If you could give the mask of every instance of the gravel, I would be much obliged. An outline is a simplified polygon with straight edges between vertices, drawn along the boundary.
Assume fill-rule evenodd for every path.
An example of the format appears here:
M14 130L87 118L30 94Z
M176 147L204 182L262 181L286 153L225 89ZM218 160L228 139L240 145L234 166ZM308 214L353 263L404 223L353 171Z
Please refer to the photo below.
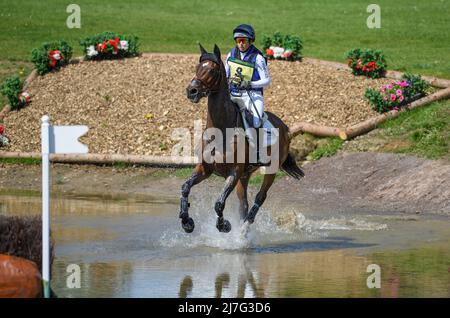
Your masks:
M155 155L169 155L176 140L172 140L171 135L174 128L189 128L193 133L194 121L200 119L205 123L207 102L204 98L199 104L193 104L186 98L185 89L193 76L198 59L198 55L146 54L139 57L121 60L96 62L84 62L67 66L58 72L53 72L38 78L32 82L28 90L32 97L32 104L18 111L10 112L5 119L6 133L11 140L11 146L1 148L5 151L40 152L40 117L47 113L54 125L87 125L91 130L80 140L88 145L90 153L105 153ZM360 122L377 115L363 98L365 87L378 87L391 81L390 79L373 80L362 77L355 77L347 70L337 70L329 66L315 64L310 61L298 62L269 61L269 69L273 84L265 91L266 109L278 115L289 125L299 121L305 121L332 126L346 127Z

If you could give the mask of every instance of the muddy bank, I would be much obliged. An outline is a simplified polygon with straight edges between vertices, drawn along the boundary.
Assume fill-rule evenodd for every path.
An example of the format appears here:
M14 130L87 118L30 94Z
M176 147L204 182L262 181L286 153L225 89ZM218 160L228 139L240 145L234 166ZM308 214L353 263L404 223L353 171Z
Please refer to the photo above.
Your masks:
M265 205L275 207L281 203L291 203L305 213L328 213L332 214L347 213L404 213L418 215L441 215L450 216L450 165L442 161L432 161L404 155L375 153L345 153L303 165L307 177L299 182L289 177L280 177L270 191ZM52 189L53 193L105 195L115 198L134 196L142 196L165 197L171 200L177 200L184 177L180 177L180 173L173 169L161 169L145 167L132 167L126 168L54 164L52 172ZM11 189L19 189L27 191L40 191L41 183L41 168L37 165L28 166L0 164L0 191ZM197 200L207 193L220 193L223 183L221 179L214 177L192 189L192 200ZM250 200L252 200L258 189L257 185L250 188ZM230 200L236 201L235 195L231 195Z

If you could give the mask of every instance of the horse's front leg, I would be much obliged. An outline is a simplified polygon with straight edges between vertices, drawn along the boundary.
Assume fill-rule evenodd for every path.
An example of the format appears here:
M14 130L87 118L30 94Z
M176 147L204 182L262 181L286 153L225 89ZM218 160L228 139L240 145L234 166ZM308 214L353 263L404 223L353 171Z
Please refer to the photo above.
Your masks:
M198 164L190 178L182 185L181 195L180 202L180 207L179 218L182 218L181 223L183 228L187 233L191 233L194 229L195 225L193 219L189 215L188 210L190 205L188 199L191 188L195 185L199 183L207 178L212 174L212 170L207 168L204 164Z
M217 229L221 232L229 233L231 229L231 223L223 217L223 211L225 207L225 202L226 200L233 190L242 174L242 171L239 166L233 169L226 179L225 187L222 193L218 199L215 204L215 210L218 217L216 225Z

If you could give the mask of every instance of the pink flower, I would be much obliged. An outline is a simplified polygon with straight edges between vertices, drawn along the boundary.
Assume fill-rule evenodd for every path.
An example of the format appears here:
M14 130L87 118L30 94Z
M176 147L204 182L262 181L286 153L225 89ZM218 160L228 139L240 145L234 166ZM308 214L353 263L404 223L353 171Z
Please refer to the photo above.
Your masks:
M383 85L381 88L382 93L383 92L385 92L385 88L386 89Z
M404 96L403 95L399 97L399 101L402 102L404 100Z
M385 95L383 98L384 101L387 101L387 97Z
M390 100L393 101L397 100L396 99L396 95L392 94L390 96Z
M398 96L402 96L402 90L398 89L396 92L397 97Z
M402 87L408 87L409 85L409 83L404 81L399 84L401 88Z
M386 86L387 89L392 89L392 84L389 84L387 85Z

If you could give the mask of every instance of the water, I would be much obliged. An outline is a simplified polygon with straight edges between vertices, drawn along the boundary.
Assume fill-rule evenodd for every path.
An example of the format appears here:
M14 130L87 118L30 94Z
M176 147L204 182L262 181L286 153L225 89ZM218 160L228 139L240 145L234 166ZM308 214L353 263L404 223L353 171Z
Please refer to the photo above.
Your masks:
M232 222L233 229L229 234L219 233L215 227L216 218L213 211L214 195L205 194L192 200L190 212L196 223L195 231L191 234L184 233L177 218L179 203L174 197L59 196L52 198L52 231L56 245L52 276L52 287L59 297L450 297L450 221L444 217L431 219L415 216L366 214L307 215L294 206L264 206L246 237L241 236L236 204L232 198L225 211L225 216ZM0 195L0 214L29 215L41 211L39 194L2 191ZM374 263L381 267L381 289L367 289L367 266ZM81 289L71 289L67 287L69 264L78 264L81 270Z

